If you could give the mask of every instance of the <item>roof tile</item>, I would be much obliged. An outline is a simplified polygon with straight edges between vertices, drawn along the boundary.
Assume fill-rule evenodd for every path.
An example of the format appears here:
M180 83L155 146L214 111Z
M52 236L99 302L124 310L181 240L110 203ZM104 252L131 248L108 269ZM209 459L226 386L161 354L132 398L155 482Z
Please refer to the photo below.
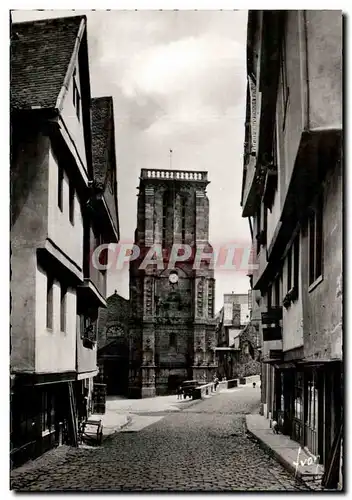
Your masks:
M116 203L116 166L115 149L113 101L112 97L101 97L92 99L91 104L92 140L92 154L94 179L98 187L103 191L105 200L107 204L116 229L118 228L118 219Z
M11 50L10 101L12 109L30 109L34 106L45 108L54 108L66 74L73 51L80 24L86 16L73 16L75 17L59 18L12 24L12 31Z

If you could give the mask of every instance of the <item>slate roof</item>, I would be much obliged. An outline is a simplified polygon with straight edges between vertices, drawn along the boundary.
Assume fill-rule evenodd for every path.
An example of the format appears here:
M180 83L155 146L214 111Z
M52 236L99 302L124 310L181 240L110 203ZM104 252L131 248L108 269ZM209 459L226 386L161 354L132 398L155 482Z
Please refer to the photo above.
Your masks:
M115 145L114 122L113 100L111 96L107 97L93 98L91 101L91 118L92 140L92 153L93 175L96 186L102 191L117 233L119 226L117 208L116 175L116 168Z
M50 19L20 23L14 23L12 27L10 64L11 68L10 103L12 109L30 109L34 106L39 106L45 108L55 108L57 99L63 84L73 52L80 25L85 16L75 16L71 17Z
M99 187L104 188L107 174L113 151L112 150L113 146L112 141L114 141L113 132L113 104L112 97L103 97L99 98L92 98L91 103L92 139L92 152L93 162L94 178Z

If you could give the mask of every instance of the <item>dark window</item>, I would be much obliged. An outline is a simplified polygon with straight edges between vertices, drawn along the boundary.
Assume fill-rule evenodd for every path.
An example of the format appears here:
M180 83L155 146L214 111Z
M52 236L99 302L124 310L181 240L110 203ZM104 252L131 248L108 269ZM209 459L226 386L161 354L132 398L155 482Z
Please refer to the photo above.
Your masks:
M316 373L314 372L308 374L307 387L307 399L308 403L307 412L307 424L311 430L317 430L318 418L318 399L317 380Z
M278 154L277 135L277 129L276 122L274 127L273 134L273 144L272 148L273 160L273 164L274 166L277 170L277 175L274 176L275 184L275 191L277 190L278 186Z
M264 204L263 206L264 215L263 220L264 218L263 223L264 239L262 240L262 244L266 243L267 231L267 216L268 210L266 206Z
M318 202L316 213L315 212L316 218L316 224L315 245L316 249L315 262L315 271L316 279L322 275L322 268L323 246L323 207L322 196L320 196Z
M309 284L312 284L315 280L315 269L314 265L315 259L315 215L316 214L312 213L309 218L309 224L308 222L309 232Z
M261 207L259 207L257 211L257 254L259 253L260 249L260 236L261 226Z
M309 239L309 283L310 285L316 281L322 274L323 256L323 229L322 200L322 196L320 196L316 207L309 217L308 223Z
M168 202L168 194L169 193L165 192L163 198L163 203L162 222L162 245L164 249L166 245L166 240L167 222Z
M287 257L287 292L291 290L292 286L292 246L291 246L288 252Z
M300 238L299 234L298 234L295 239L293 247L293 265L294 269L293 274L293 285L295 289L296 293L296 298L298 298L299 288L299 260L300 242Z
M183 245L185 243L186 229L186 199L183 197L181 197L181 241Z
M76 106L76 91L75 93L76 84L75 80L76 76L76 67L73 72L73 92L72 96L73 98L73 105Z
M41 419L41 428L42 432L49 430L50 426L50 412L49 397L48 392L44 390L42 394L42 398Z
M299 233L295 238L287 255L287 293L293 289L295 293L292 300L296 300L298 298L299 286L299 264L300 238Z
M280 374L280 411L283 412L284 412L285 408L285 399L284 395L285 393L284 374L282 371Z
M209 281L208 290L208 317L213 317L214 315L214 283L213 281Z
M268 310L272 308L272 285L270 285L267 290L267 308Z
M303 417L303 377L302 373L298 372L297 371L295 377L294 398L294 417L297 419L302 421Z
M169 339L169 343L170 347L176 347L176 334L175 332L171 332L170 335Z
M91 343L95 342L96 341L97 329L97 320L87 315L83 315L82 317L81 315L81 337L83 340L87 340ZM87 347L91 347L90 345Z
M81 100L79 92L77 83L74 75L73 80L73 103L75 107L78 120L80 120L80 104Z
M289 89L287 75L287 64L286 49L285 30L283 33L280 48L280 72L282 101L283 119L282 126L284 131L286 124L286 117L289 98Z
M53 279L49 276L47 276L47 288L46 319L46 324L47 328L52 329L53 327Z
M106 337L109 338L123 337L124 333L124 332L123 328L117 325L113 325L109 327L108 326L106 333Z
M275 283L274 293L275 301L275 306L280 306L281 304L280 286L280 282L281 278L280 275L276 278Z
M66 330L66 310L67 290L67 286L62 284L61 283L61 287L60 294L61 294L60 299L60 331L65 332Z
M58 205L60 210L63 211L63 188L64 172L63 168L60 164L58 167Z
M74 225L74 219L75 199L75 192L72 180L70 180L69 187L69 219L72 225Z
M43 433L45 433L53 431L55 426L55 397L53 393L49 390L44 390L42 393L41 416L41 429Z

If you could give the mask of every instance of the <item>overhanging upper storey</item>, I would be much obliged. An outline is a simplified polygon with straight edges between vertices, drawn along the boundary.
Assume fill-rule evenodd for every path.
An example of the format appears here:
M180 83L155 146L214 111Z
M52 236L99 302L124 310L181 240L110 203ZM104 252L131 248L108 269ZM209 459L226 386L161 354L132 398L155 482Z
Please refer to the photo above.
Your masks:
M258 203L262 196L266 178L276 167L273 163L273 150L276 100L279 69L279 58L278 54L279 42L281 35L282 13L278 11L250 11L248 19L247 42L247 87L245 137L242 193L241 204L243 211L242 215L246 217L254 215Z

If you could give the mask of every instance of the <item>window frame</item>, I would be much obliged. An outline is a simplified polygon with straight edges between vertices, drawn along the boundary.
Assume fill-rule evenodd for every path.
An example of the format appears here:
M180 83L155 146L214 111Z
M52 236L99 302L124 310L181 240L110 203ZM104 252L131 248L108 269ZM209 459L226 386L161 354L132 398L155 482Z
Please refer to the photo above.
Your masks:
M186 236L186 198L183 196L182 195L180 199L181 205L181 243L184 244L185 244Z
M169 334L169 347L174 347L176 350L177 344L177 338L176 333L175 331L171 331Z
M49 330L53 330L53 321L54 317L53 312L54 307L53 306L53 298L54 280L52 276L51 275L47 275L47 281L46 302L46 328Z
M299 231L295 238L293 244L293 253L292 257L293 271L293 286L295 290L295 299L293 300L297 300L299 296L299 278L300 256L300 233Z
M282 32L280 46L279 50L280 72L281 93L282 119L282 131L285 132L286 126L286 121L288 106L289 105L290 91L288 83L287 66L287 61L286 38L286 33L284 29Z
M302 423L304 422L304 377L302 372L296 372L294 381L293 414L294 418L298 420ZM297 403L299 398L300 400L299 405ZM297 411L299 407L299 412Z
M75 224L75 189L73 183L73 182L70 178L69 183L69 219L72 226L76 225Z
M270 311L268 310L272 309L273 304L272 301L272 291L273 293L272 286L272 282L267 288L267 310Z
M256 216L257 216L257 239L256 252L257 256L260 252L261 246L260 240L261 224L261 204L258 208Z
M293 254L292 250L293 244L292 244L289 249L287 253L287 285L287 292L291 292L290 291L292 288L292 273L293 269L292 262L292 254Z
M60 332L65 333L66 333L67 321L67 296L68 288L66 284L61 283L60 286Z
M281 272L276 278L274 284L274 298L275 306L280 308L282 300L281 287Z
M169 195L168 191L163 192L162 207L162 248L166 248L167 225L168 207L168 203Z
M90 342L88 347L91 348L97 343L97 333L98 335L97 326L97 320L93 318L88 314L82 314L81 317L81 327L80 336L82 341L86 341ZM92 327L91 332L91 334L86 333L90 327Z
M55 408L55 397L51 390L43 390L41 397L41 402L40 425L41 433L43 437L52 433L55 429L55 419L56 415Z
M64 169L63 167L59 162L58 167L58 190L57 194L58 200L58 206L61 212L63 212L63 195L64 175Z
M323 215L323 192L321 191L317 197L315 205L311 209L308 218L307 226L308 236L308 291L311 292L317 285L323 281L324 271L324 238Z
M300 254L300 230L298 230L293 239L289 249L286 255L287 266L286 285L286 294L283 300L284 306L288 309L292 303L296 302L299 297L299 276Z
M73 104L76 110L76 115L79 122L81 119L81 112L80 108L81 102L81 97L79 92L78 85L76 79L76 70L74 70L73 77Z
M318 390L317 373L314 371L307 376L306 385L307 383L307 399L306 424L312 431L317 431L318 427L319 412L318 395Z

